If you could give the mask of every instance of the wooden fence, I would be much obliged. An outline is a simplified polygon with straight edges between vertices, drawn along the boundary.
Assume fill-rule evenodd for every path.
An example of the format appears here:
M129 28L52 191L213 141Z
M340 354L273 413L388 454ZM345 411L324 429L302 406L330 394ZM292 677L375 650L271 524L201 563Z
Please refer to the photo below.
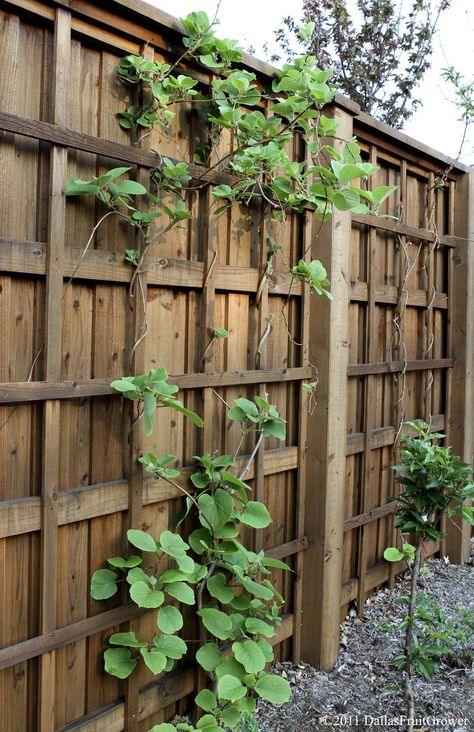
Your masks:
M109 556L123 551L126 528L138 525L158 533L173 523L180 492L144 476L135 459L143 449L175 453L186 470L196 453L235 450L238 434L227 425L222 399L267 392L288 423L286 445L269 440L250 474L256 496L265 499L274 520L263 536L263 547L294 566L294 576L274 576L286 599L286 613L275 641L277 658L303 658L330 668L337 654L339 617L354 599L360 608L368 592L395 576L382 560L383 548L393 541L391 471L400 422L422 415L447 431L456 450L472 460L472 311L473 273L468 170L454 165L442 190L433 187L437 174L448 167L445 159L364 116L349 102L339 99L333 109L345 137L357 134L369 159L381 165L377 181L400 186L389 210L398 219L336 216L315 238L317 224L309 215L293 216L273 232L284 248L258 309L254 300L266 256L266 232L258 211L237 208L217 219L209 215L209 190L201 191L192 202L193 221L150 250L146 280L147 336L132 355L144 314L138 301L129 307L130 266L123 261L124 248L136 246L132 235L115 222L104 222L86 255L83 249L98 218L94 203L64 199L64 184L70 174L88 178L121 163L135 167L137 180L145 180L156 163L155 152L191 162L202 123L191 106L183 105L169 131L155 131L137 148L117 123L116 114L127 101L114 73L120 57L129 52L174 59L179 51L178 25L171 17L137 0L116 0L103 7L84 0L2 3L0 56L3 78L0 94L0 326L0 564L1 572L0 729L18 732L145 730L186 707L195 686L194 670L187 665L155 682L146 669L123 684L103 673L101 656L109 635L120 626L150 631L150 618L116 599L100 604L89 597L90 575ZM127 445L131 413L109 386L111 378L159 366L166 366L183 392L186 404L203 414L207 428L199 434L179 417L160 412L153 439L135 433ZM295 261L314 239L314 254L328 266L335 300L324 303L290 281L282 262ZM225 326L232 334L202 357L211 327ZM458 530L449 533L448 551L459 560L467 546ZM271 312L274 330L260 359L256 361L258 341ZM246 59L262 82L273 72L269 65ZM300 384L316 377L319 381L316 405ZM198 65L186 69L205 86L211 77ZM193 177L205 175L205 169L191 163ZM295 139L294 157L304 153Z

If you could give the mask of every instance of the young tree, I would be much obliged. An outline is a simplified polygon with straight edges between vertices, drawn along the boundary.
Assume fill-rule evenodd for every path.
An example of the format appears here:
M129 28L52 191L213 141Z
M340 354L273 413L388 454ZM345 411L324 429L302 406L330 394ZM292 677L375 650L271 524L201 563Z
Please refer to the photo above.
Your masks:
M315 55L321 68L333 68L333 81L343 93L359 104L362 110L399 130L421 103L414 95L416 88L429 67L436 27L441 13L449 7L450 0L304 0L301 24L292 17L285 18L275 35L284 53L291 58L297 51L299 29L307 22L315 23L311 37L305 48ZM278 60L279 56L273 56L272 60Z

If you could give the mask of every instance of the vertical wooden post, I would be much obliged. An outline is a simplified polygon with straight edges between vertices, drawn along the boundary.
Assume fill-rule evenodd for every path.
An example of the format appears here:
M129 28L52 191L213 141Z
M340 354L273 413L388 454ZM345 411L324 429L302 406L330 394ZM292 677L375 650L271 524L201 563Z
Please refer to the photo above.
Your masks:
M364 386L364 412L363 419L364 441L364 451L362 457L362 480L359 499L359 513L365 513L369 507L368 500L371 477L372 445L372 436L376 423L376 392L374 375L366 375ZM365 359L368 364L376 361L377 346L376 342L377 336L375 293L377 281L376 258L377 233L375 227L369 227L366 235L367 247L367 299L365 349ZM367 595L366 588L366 581L368 557L367 532L367 524L361 524L359 531L357 613L362 615ZM370 161L373 165L377 165L377 149L373 144L370 149Z
M314 221L312 258L319 258L328 271L334 301L312 295L310 306L310 332L309 361L318 367L317 407L308 420L308 451L305 508L305 532L310 545L305 553L305 584L303 602L302 645L302 659L329 670L338 658L340 599L343 546L344 497L346 464L346 427L347 393L349 273L349 243L351 227L350 213L334 211L333 218L322 227L318 236L319 221ZM341 123L338 135L347 141L352 135L352 116L346 111L335 106L334 115Z
M50 400L45 403L43 421L43 452L41 522L41 633L50 633L56 629L58 540L58 497L60 454L60 400ZM67 148L52 147L50 160L51 178L48 224L48 256L46 270L46 308L44 349L45 365L45 377L47 381L59 381L61 377L61 332L63 293L63 260L65 233L65 187L67 163ZM66 121L70 60L71 21L69 12L58 8L55 17L54 46L54 73L53 122L60 125L66 125ZM53 732L55 725L54 703L55 699L55 651L41 655L40 664L39 716L39 732Z
M298 462L296 518L296 537L304 536L305 529L305 513L306 483L308 479L307 465L308 421L308 414L310 407L310 400L308 392L301 383L299 398L298 433ZM299 663L304 653L302 648L304 616L305 568L305 552L301 551L295 556L295 571L296 575L295 584L294 609L293 658L294 663ZM310 308L311 304L311 295L309 287L306 283L303 287L300 316L301 328L298 339L301 344L300 366L305 367L310 359L309 353L309 345L311 338ZM311 214L305 212L302 223L302 257L309 262L312 229Z
M452 323L447 326L452 328L452 344L454 363L452 374L450 429L450 441L454 452L460 455L467 463L474 464L474 424L473 420L474 398L474 209L474 174L466 172L460 177L455 194L454 234L458 237L454 256L453 291L448 295L452 300ZM470 527L459 514L447 523L447 552L452 562L462 563L468 559L469 552Z

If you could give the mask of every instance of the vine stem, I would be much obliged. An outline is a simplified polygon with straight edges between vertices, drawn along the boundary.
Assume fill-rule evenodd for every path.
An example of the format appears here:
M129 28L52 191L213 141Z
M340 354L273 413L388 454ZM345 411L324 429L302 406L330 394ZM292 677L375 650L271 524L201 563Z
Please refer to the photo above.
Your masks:
M421 560L421 541L417 542L415 555L411 577L409 610L408 617L408 622L405 635L405 645L406 663L404 685L404 693L407 704L408 732L413 732L414 728L414 695L412 683L412 667L413 641L413 636L415 621L416 599Z
M110 216L114 214L127 219L124 215L114 209L115 210L110 210L104 214L93 228L89 238L85 247L81 254L79 261L77 265L69 279L66 283L64 287L62 299L64 299L65 294L67 289L71 283L77 273L84 258L87 253L90 246L97 231L103 222Z
M192 502L198 511L200 515L202 515L208 526L214 541L214 534L213 529L211 524L203 512L195 498L188 491L173 480L164 476L163 474L158 476L167 482L172 485L187 496Z
M255 458L259 448L264 438L263 432L260 432L259 436L253 449L248 459L239 476L239 479L242 480L248 471L251 465Z

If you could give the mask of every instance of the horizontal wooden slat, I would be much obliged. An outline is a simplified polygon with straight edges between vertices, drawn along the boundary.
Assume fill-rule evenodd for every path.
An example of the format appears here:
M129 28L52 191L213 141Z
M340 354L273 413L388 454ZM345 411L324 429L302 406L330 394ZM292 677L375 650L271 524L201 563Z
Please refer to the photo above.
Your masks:
M126 480L70 489L58 492L58 524L63 525L86 520L118 511L125 511L128 507L128 484ZM40 529L40 496L0 501L0 538L36 531ZM284 447L265 451L264 458L264 475L271 475L295 469L297 465L297 447ZM148 505L176 498L182 495L179 489L162 480L147 478L144 483L143 504ZM189 475L195 468L187 467L182 469L182 475L175 481L190 491L194 489L188 482ZM253 464L245 476L247 480L253 479ZM245 464L245 455L237 461L237 470Z
M348 531L367 524L373 521L388 515L396 509L398 502L395 500L381 506L378 506L356 516L346 519L344 523L344 531Z
M454 360L450 358L444 359L424 359L407 361L406 364L402 361L379 362L363 364L349 364L347 371L348 376L359 376L389 373L397 373L404 370L409 371L431 370L445 368L450 368L454 365Z
M367 593L387 581L390 567L392 567L395 574L405 571L407 568L406 562L402 560L394 563L389 563L385 561L379 562L368 569L365 576L365 584ZM358 591L359 579L356 577L345 581L342 585L340 600L340 606L343 607L357 598ZM439 542L427 542L427 549L426 556L431 556L439 550Z
M423 241L428 243L435 242L450 247L455 247L456 241L454 237L434 233L430 231L387 219L371 215L359 215L353 214L352 219L353 223L379 229L383 231L405 236L410 239L414 239L418 241Z
M395 437L395 429L392 425L387 427L379 428L373 430L370 442L371 449L377 449L388 446L393 444ZM346 456L364 452L364 433L359 432L355 433L349 433L347 436ZM441 430L445 429L445 415L433 415L431 419L431 425L433 430ZM411 434L408 425L403 431L408 434Z
M82 639L150 612L150 609L138 608L133 602L76 622L53 631L21 642L0 650L0 670L36 657ZM274 645L291 636L293 632L293 616L288 614L283 617L282 625L277 628L276 636L269 641Z
M125 145L89 135L54 124L4 112L0 112L0 129L8 132L51 143L57 145L95 154L134 165L152 169L157 168L160 158L155 154L147 152L138 147ZM208 171L207 167L189 163L189 172L192 177L203 181L208 180L215 182L222 180L231 180L230 176L224 175L216 176L216 170Z
M399 298L398 287L376 284L374 292L374 296L376 304L388 304L397 305ZM403 297L403 301L407 306L414 307L427 307L429 301L425 290L407 290ZM368 302L368 287L366 282L351 282L350 289L350 300L356 302ZM445 310L448 306L448 299L446 293L442 293L436 292L434 297L432 307Z
M110 387L111 379L92 379L84 380L57 382L13 382L0 384L0 403L16 403L52 399L62 399L81 398L97 396L117 396L117 392ZM296 381L311 378L314 372L310 367L296 367L287 369L252 370L236 372L206 373L198 373L174 376L170 376L170 382L175 384L182 389L196 389L210 387L219 388L219 387L276 382Z
M265 555L277 559L285 559L307 548L308 546L308 541L307 537L301 537L301 538L290 541L275 548L269 550L265 550Z
M63 275L66 280L73 276L75 280L82 280L121 283L128 286L133 273L130 265L125 263L123 252L109 252L91 249L84 255L84 248L67 246L65 250L65 258ZM197 262L165 257L146 257L143 265L147 272L147 285L154 286L178 287L189 289L201 289L203 285L204 271L202 262ZM47 245L41 242L21 241L0 238L0 271L44 277L46 269ZM216 265L216 289L231 292L245 292L254 293L258 290L259 280L259 272L256 268L221 265ZM275 270L268 280L269 295L282 295L301 296L302 288L301 282L296 280L287 272Z
M45 634L29 639L0 650L0 669L6 668L12 665L24 662L35 657L104 630L115 625L123 623L130 619L138 617L149 611L132 604L128 604L76 622Z

